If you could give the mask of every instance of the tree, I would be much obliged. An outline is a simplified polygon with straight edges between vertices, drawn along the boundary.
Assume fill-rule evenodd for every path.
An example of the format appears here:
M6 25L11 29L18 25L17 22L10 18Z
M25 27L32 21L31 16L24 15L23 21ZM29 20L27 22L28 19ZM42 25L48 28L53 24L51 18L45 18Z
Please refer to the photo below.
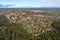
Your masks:
M0 27L3 26L8 26L9 23L9 19L4 15L0 15Z

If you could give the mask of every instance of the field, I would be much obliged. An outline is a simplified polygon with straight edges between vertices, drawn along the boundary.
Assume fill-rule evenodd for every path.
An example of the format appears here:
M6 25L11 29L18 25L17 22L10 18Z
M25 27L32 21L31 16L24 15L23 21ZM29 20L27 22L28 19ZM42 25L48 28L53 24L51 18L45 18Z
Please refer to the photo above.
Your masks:
M48 11L50 10L0 10L0 40L60 40L60 10L56 10L50 11L52 10Z

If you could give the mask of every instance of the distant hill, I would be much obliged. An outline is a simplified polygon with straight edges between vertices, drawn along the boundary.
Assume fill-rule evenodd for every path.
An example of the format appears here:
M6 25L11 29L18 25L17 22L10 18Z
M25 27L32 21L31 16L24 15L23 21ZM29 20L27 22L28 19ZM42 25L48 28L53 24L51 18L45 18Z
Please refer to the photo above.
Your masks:
M13 9L14 10L60 10L60 8L13 8L15 7L11 8L13 7L9 7L14 5L4 5L6 6L0 5L0 10L2 9L5 10L3 9L8 10L9 8L9 10Z

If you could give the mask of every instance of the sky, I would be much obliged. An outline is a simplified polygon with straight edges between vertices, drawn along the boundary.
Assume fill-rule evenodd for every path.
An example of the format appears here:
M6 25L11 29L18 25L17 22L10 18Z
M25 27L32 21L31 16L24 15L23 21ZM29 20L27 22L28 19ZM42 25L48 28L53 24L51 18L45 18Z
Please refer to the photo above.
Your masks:
M13 7L11 8L18 7L60 7L60 0L0 0L0 7Z

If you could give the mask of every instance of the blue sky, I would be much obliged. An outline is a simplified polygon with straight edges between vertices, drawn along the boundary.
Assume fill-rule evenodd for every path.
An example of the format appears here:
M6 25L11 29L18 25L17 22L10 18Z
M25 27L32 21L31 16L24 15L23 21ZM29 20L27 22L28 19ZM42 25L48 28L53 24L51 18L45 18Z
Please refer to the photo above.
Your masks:
M7 5L11 5L7 7L60 7L60 0L0 0L0 5L3 5L5 7Z

